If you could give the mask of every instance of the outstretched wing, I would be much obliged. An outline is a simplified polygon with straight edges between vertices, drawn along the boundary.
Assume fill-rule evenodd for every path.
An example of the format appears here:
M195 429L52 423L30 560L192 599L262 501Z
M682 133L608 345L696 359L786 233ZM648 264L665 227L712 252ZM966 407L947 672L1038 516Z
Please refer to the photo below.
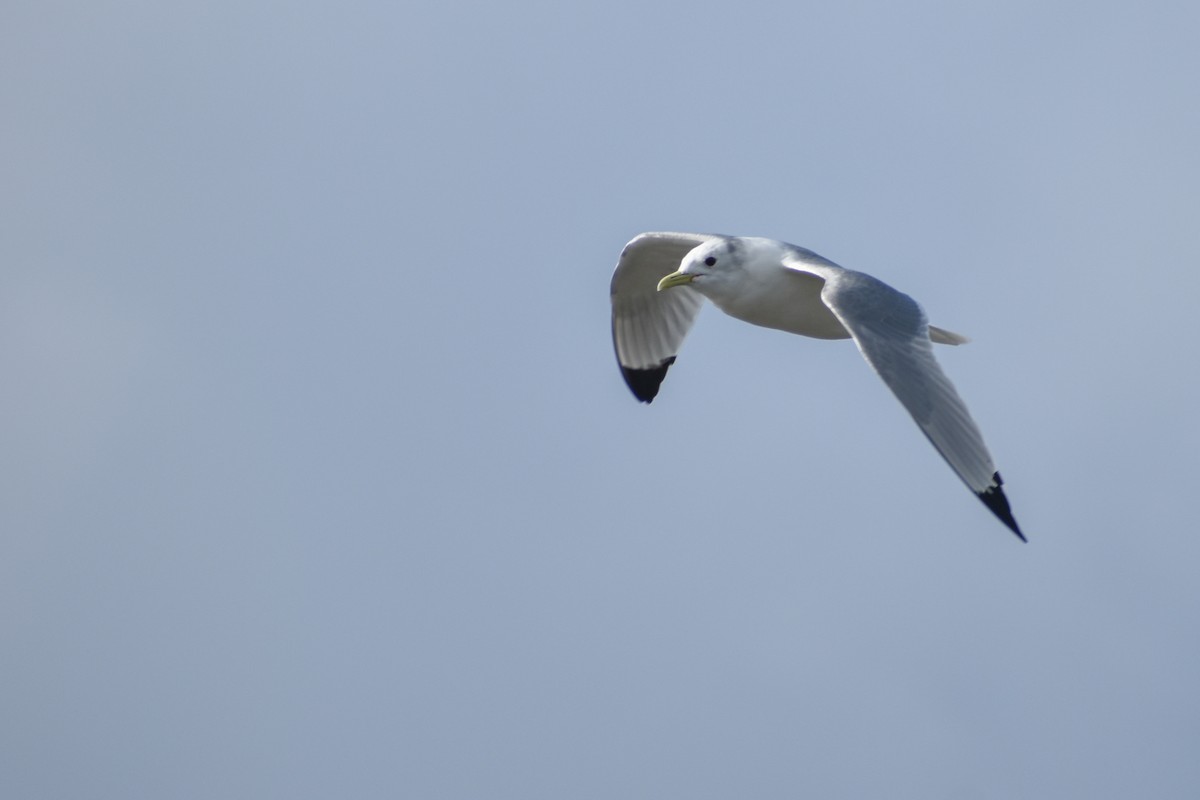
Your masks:
M1000 478L978 428L956 390L935 359L926 316L915 300L866 274L799 260L785 261L785 267L825 278L821 299L849 331L863 356L906 408L932 444L964 482L998 518L1020 538L1026 540L1012 514Z
M612 278L611 287L613 341L617 359L626 383L638 400L648 403L653 400L704 300L698 292L687 287L678 287L666 292L657 292L657 285L661 278L679 268L682 259L690 250L709 240L723 237L705 234L653 232L638 235L625 246Z

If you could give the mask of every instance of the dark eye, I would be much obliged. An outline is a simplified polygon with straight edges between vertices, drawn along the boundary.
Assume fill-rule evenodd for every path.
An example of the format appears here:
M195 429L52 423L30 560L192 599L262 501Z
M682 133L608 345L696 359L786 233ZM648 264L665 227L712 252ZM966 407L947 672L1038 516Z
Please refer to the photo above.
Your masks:
M714 266L717 260L714 256L710 256L705 259L704 263L708 266Z

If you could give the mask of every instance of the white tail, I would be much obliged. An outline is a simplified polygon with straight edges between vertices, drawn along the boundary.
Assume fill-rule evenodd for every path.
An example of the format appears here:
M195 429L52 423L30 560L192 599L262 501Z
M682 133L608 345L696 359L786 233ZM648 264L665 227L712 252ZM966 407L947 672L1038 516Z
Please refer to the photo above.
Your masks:
M964 344L970 341L968 337L930 325L929 328L929 337L932 342L941 344L956 345Z

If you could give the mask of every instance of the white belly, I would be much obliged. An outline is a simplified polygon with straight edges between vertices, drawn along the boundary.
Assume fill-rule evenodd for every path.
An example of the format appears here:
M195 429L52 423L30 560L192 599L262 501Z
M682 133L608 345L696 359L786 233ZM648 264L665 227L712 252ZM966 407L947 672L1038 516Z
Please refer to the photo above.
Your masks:
M847 339L851 335L821 299L820 294L825 282L819 277L796 272L788 275L789 280L766 287L759 282L744 283L735 295L714 296L714 292L704 292L722 311L734 317L759 326L777 329L804 336L823 339Z

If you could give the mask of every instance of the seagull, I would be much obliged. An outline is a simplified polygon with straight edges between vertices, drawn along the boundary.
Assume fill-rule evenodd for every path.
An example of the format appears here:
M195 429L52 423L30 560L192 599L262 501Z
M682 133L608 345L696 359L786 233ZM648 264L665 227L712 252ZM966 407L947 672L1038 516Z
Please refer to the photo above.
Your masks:
M956 345L969 341L963 336L931 325L915 300L868 274L843 268L807 249L774 239L674 232L649 232L638 235L624 247L611 281L612 333L617 359L625 381L636 398L645 404L653 401L706 297L728 315L752 324L819 339L853 339L863 357L911 415L930 442L969 489L1022 541L1027 541L1012 514L997 471L980 432L959 395L934 358L932 343Z

